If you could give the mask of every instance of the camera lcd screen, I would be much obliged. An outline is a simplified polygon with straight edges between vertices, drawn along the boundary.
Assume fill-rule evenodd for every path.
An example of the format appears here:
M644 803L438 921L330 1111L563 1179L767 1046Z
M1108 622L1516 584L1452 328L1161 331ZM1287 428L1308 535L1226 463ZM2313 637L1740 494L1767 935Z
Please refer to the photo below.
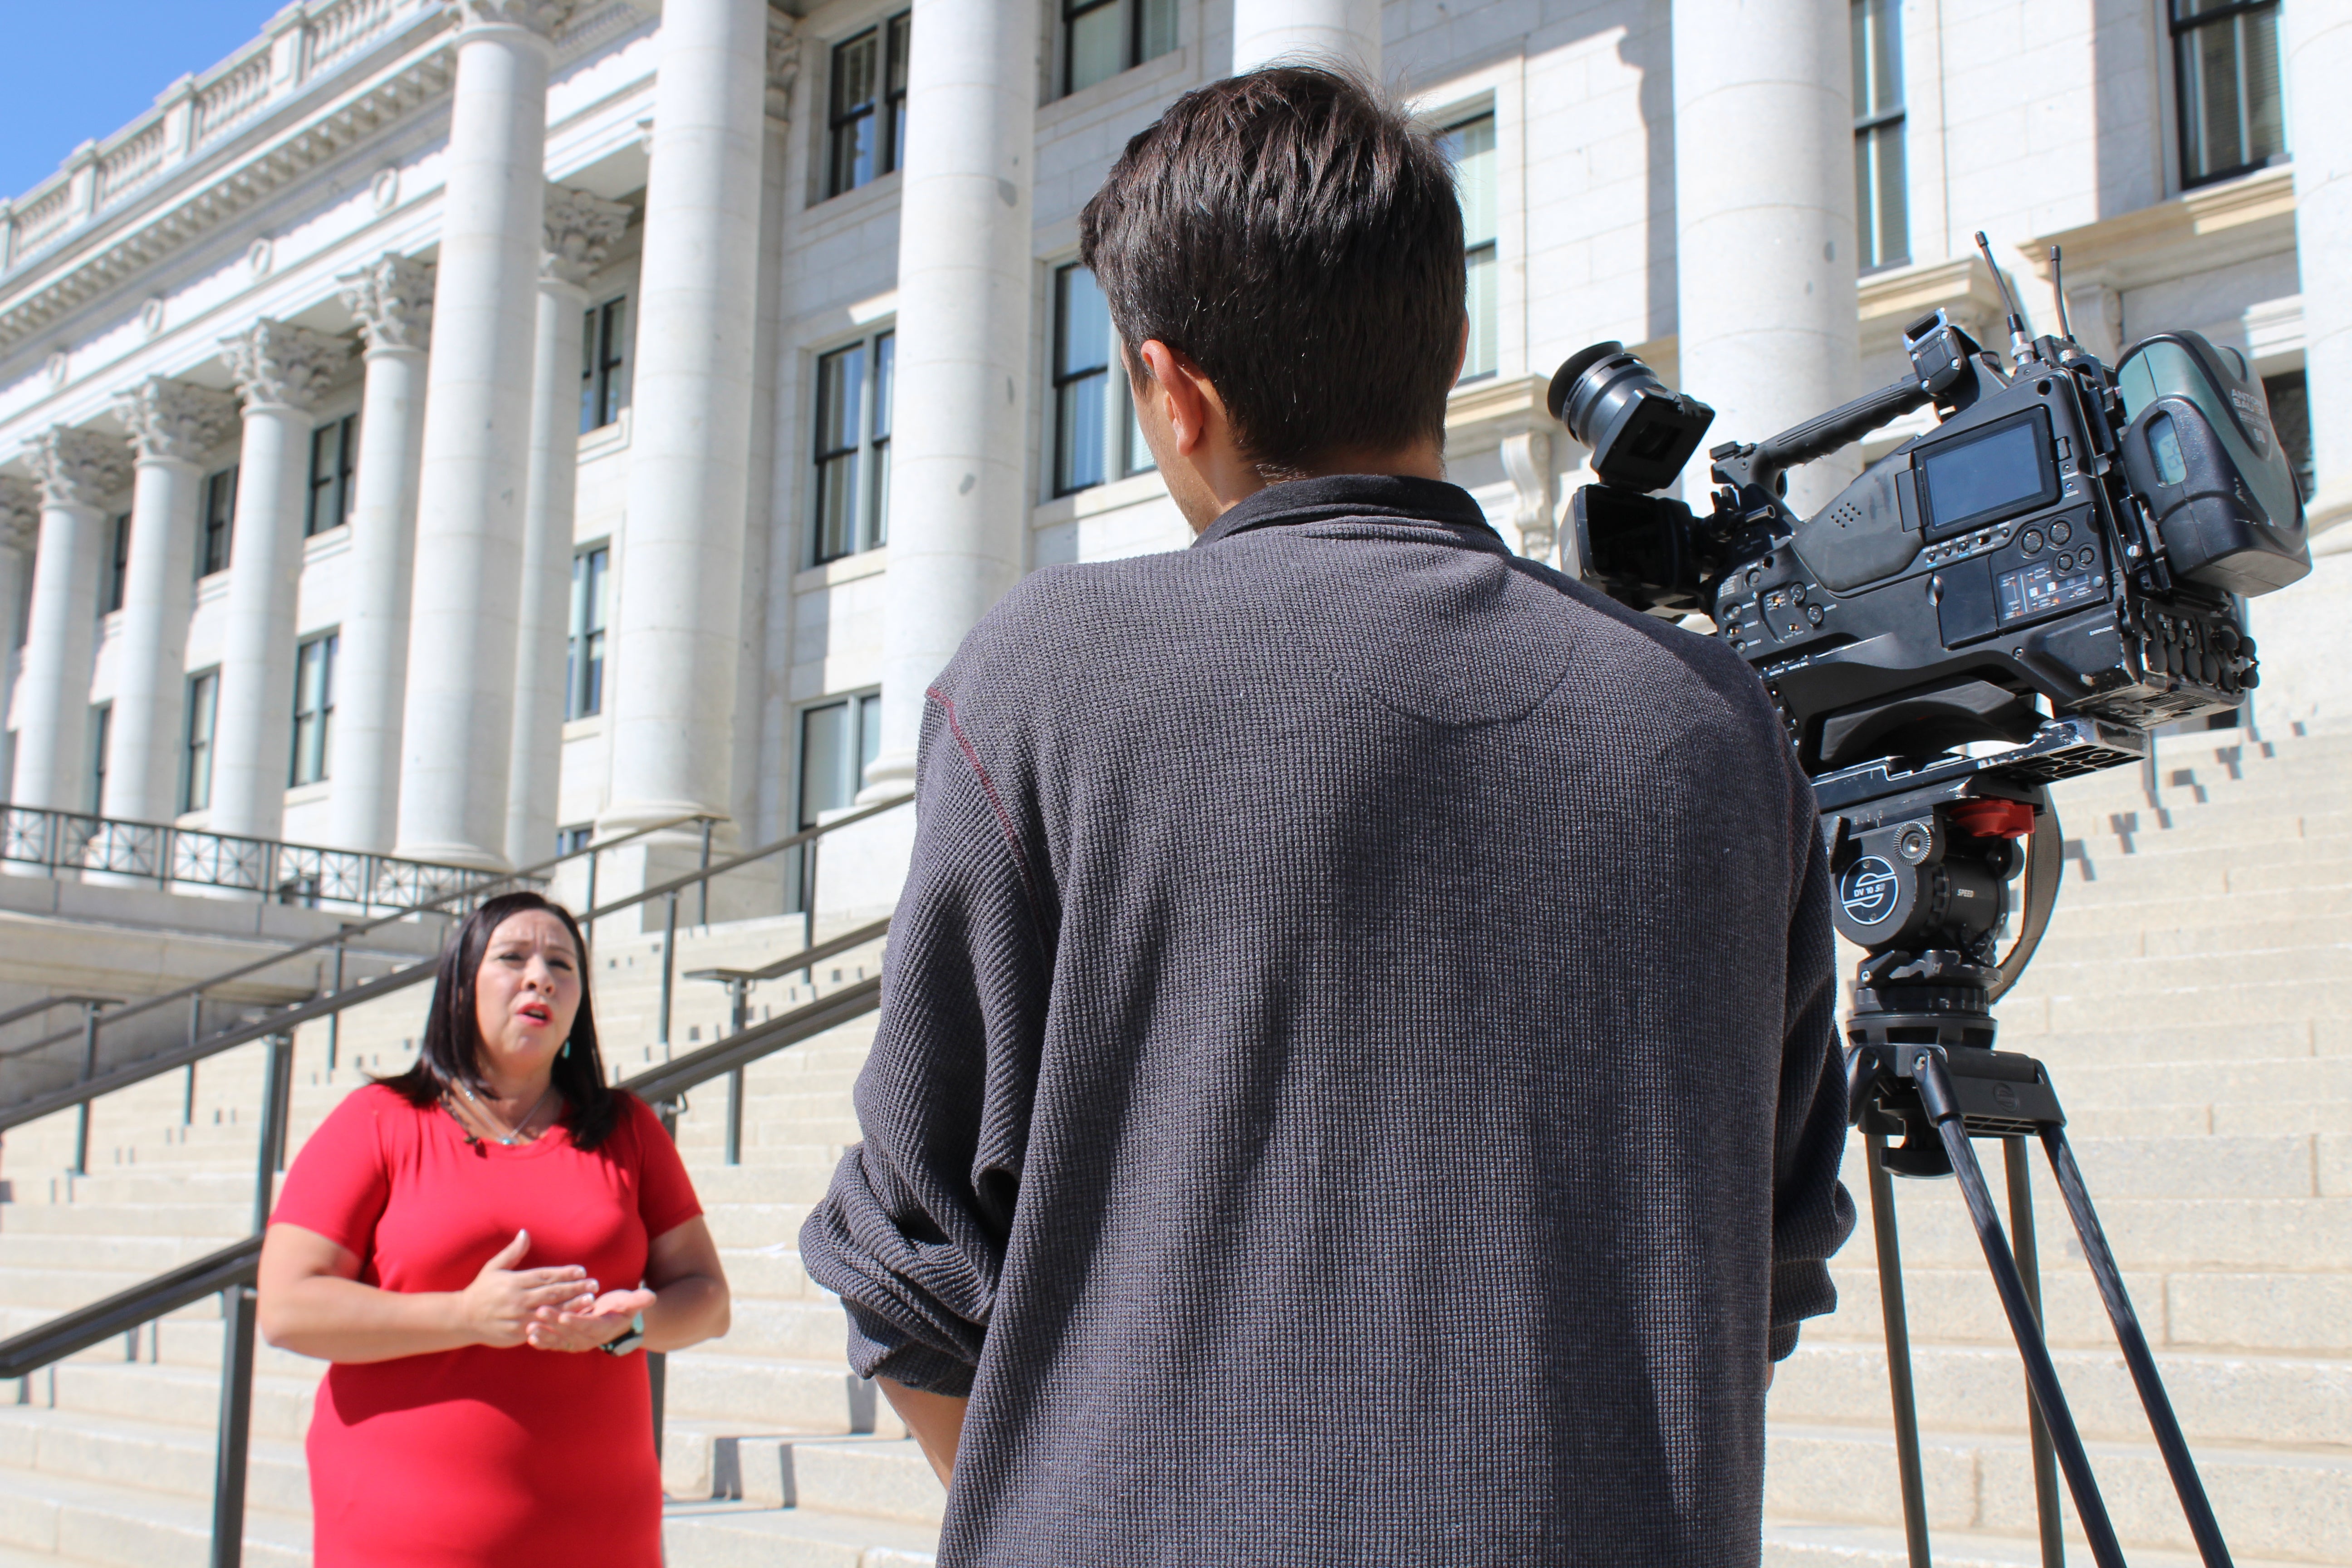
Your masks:
M2037 409L2028 416L2001 424L1980 435L1935 447L1920 456L1918 465L1927 492L1931 537L1992 521L2029 506L2056 500L2058 486L2047 456L2048 439L2044 416Z

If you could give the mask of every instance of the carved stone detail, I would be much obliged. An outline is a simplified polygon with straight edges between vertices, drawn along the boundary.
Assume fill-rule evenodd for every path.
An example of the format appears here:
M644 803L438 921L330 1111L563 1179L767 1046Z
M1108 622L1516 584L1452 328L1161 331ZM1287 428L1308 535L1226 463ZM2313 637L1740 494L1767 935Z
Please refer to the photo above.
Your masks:
M790 121L793 92L801 65L802 41L795 19L771 8L768 15L766 50L766 114L781 122Z
M548 279L583 288L606 259L612 244L621 237L634 214L627 204L604 200L583 192L550 185L546 196L541 276Z
M34 437L26 457L40 487L43 505L101 509L126 488L130 480L130 456L122 441L93 432L56 425Z
M479 27L502 26L520 26L551 40L579 8L579 0L455 0L462 27Z
M1556 527L1551 501L1551 445L1549 432L1538 430L1504 437L1500 447L1501 460L1515 490L1514 523L1521 535L1522 553L1536 560L1549 560L1556 543Z
M29 481L14 476L0 475L0 547L28 553L33 550L37 531L40 495L37 487Z
M128 429L135 455L142 459L163 459L197 463L227 438L240 415L235 396L161 377L152 377L116 397L116 412Z
M310 413L340 364L348 357L351 346L306 329L264 318L245 331L221 339L224 353L247 409L276 406Z
M435 269L432 263L388 253L358 270L339 276L337 280L342 300L359 321L368 350L425 350L429 342L435 288Z

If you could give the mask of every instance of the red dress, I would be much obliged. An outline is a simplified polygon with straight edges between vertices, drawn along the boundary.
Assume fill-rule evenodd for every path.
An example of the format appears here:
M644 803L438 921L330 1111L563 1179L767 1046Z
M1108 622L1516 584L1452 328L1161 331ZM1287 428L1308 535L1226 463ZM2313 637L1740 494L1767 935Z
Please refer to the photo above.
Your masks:
M367 1364L332 1364L320 1388L308 1441L318 1567L509 1568L528 1562L659 1568L661 1497L645 1356L472 1347ZM362 1259L360 1281L398 1292L462 1290L520 1228L531 1236L521 1268L578 1264L606 1291L641 1284L650 1240L702 1212L673 1144L648 1107L626 1095L615 1128L593 1152L579 1152L561 1127L524 1145L472 1144L443 1109L418 1110L389 1089L373 1085L351 1094L311 1136L289 1172L272 1222L296 1225L339 1243Z

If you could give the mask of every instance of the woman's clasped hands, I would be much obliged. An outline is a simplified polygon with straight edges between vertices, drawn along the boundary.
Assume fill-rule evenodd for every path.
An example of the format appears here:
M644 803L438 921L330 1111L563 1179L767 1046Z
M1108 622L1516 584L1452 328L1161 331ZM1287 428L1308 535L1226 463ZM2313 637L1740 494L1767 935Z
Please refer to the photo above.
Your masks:
M547 1351L574 1352L593 1350L626 1333L635 1316L655 1302L655 1292L642 1289L597 1292L597 1283L579 1266L556 1266L525 1269L514 1268L530 1249L528 1231L519 1231L513 1239L488 1260L462 1294L465 1315L480 1343L500 1349L522 1345Z

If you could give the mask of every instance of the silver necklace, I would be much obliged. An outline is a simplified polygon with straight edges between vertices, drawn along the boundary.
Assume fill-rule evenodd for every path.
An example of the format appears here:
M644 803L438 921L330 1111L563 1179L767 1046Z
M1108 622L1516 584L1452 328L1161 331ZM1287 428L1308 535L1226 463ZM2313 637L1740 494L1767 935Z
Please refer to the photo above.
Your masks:
M510 1126L505 1135L495 1140L501 1145L512 1147L520 1142L525 1131L555 1092L555 1087L551 1082L547 1089L521 1121ZM478 1114L495 1125L503 1125L499 1119L477 1097L468 1086L459 1084L459 1091ZM455 1109L450 1107L453 1120L459 1120L462 1128L463 1121L456 1117Z

